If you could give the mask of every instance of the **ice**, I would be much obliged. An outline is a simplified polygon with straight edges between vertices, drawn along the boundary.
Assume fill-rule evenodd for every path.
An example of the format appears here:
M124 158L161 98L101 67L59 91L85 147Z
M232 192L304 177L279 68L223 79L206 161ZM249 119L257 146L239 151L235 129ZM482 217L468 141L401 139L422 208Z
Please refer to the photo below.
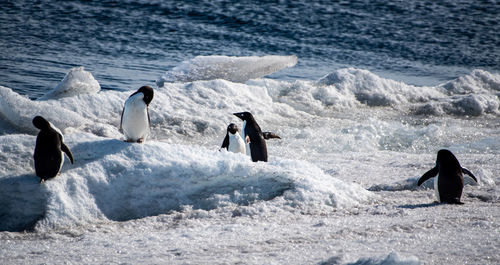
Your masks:
M70 97L75 96L81 94L91 94L96 93L100 91L100 86L97 80L94 79L93 75L89 72L84 70L84 66L73 68L68 72L64 78L54 89L50 91L46 94L39 98L40 100L55 99L66 97Z
M32 224L36 222L37 229L82 225L110 220L123 221L166 213L188 206L197 209L209 210L230 205L250 205L257 201L271 201L277 197L283 197L275 207L271 202L270 207L282 208L281 204L297 207L309 206L313 208L336 207L343 208L368 202L375 197L356 184L348 184L329 176L313 165L305 162L276 158L270 163L252 163L247 156L207 149L202 147L177 145L151 141L143 145L127 143L116 139L100 138L86 134L72 134L66 137L66 142L75 156L75 165L65 165L60 176L41 185L40 189L45 191L37 196L31 197L37 176L24 174L19 175L10 171L3 173L3 189L1 201L7 205L1 209L4 223L0 225L0 230L21 230L31 228L24 223ZM33 137L20 135L10 141L21 142L15 147L27 151L33 144ZM13 153L14 157L7 156L8 164L27 159L25 154ZM28 183L33 188L24 193L21 188L13 189ZM32 166L24 170L29 173ZM21 213L16 209L25 209ZM26 221L20 224L19 219ZM24 140L26 136L30 141Z
M451 92L442 86L432 87L417 87L379 77L365 70L349 68L336 71L317 82L303 81L290 82L260 79L241 84L223 80L197 81L186 83L169 83L160 88L155 89L155 98L149 107L153 126L153 135L187 135L191 136L218 132L234 121L228 113L248 110L263 121L270 122L300 120L318 116L330 116L338 110L368 107L390 107L400 111L418 114L437 115L477 116L498 113L499 101L496 90L489 89L477 94L458 94ZM42 115L64 131L68 128L95 133L101 136L114 137L120 134L117 130L124 101L132 92L110 91L102 91L91 94L85 94L86 89L80 90L74 87L73 92L79 96L42 100L31 100L14 92L10 88L0 87L0 115L6 121L22 132L35 133L31 123L32 116ZM495 87L497 75L489 74L488 87Z
M419 261L419 259L413 256L414 257L404 257L397 253L393 252L384 258L363 258L357 261L352 263L348 263L348 265L418 265L423 264L423 263Z
M93 93L77 93L73 96L33 101L6 87L0 87L0 229L0 263L12 264L67 263L136 263L169 264L239 263L252 264L496 264L500 262L499 212L500 192L498 94L498 74L479 70L437 86L415 86L382 77L363 69L338 69L319 81L300 80L289 81L258 78L239 83L221 79L168 83L155 89L155 97L149 107L152 129L146 144L126 143L118 130L123 103L137 88L126 91L103 90ZM65 163L59 176L40 185L34 173L32 158L37 131L30 122L35 115L42 115L62 130L75 159L75 164ZM447 148L480 180L475 184L467 175L462 199L463 205L436 204L431 178L420 187L415 184L420 176L434 166L437 150ZM246 155L218 151L229 123L242 124L232 113L250 110L263 130L277 133L283 138L268 140L269 163L253 163Z
M295 55L289 56L283 56L269 55L260 57L256 56L242 57L218 56L198 56L190 60L185 61L160 77L156 82L159 88L164 86L165 82L189 82L203 80L225 79L229 81L243 83L250 79L260 78L285 68L294 66L297 62L297 58Z
M500 75L492 73L482 70L476 69L469 74L459 77L454 80L447 82L442 85L449 93L454 94L486 93L491 92L500 91Z

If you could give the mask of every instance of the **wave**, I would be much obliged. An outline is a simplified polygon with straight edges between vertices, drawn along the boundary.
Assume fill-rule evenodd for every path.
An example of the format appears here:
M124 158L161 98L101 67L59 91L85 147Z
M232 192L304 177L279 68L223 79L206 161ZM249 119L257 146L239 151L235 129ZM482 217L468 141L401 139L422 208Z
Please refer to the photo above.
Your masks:
M317 167L308 162L275 158L270 163L253 163L247 156L226 152L220 152L197 146L178 145L155 141L151 141L144 144L134 144L84 133L66 135L66 143L71 149L75 158L75 164L64 164L60 176L41 184L34 174L31 158L35 137L27 135L14 135L0 136L1 145L20 152L5 152L6 159L0 162L2 166L14 164L22 168L8 170L8 166L0 168L0 230L17 231L32 228L40 230L96 223L112 220L121 221L162 214L172 211L180 211L185 207L206 210L217 209L231 213L239 207L251 207L244 212L249 214L261 212L258 208L252 209L253 204L260 201L268 201L267 210L282 210L305 207L314 208L349 207L370 201L374 196L360 186L343 182L325 173Z

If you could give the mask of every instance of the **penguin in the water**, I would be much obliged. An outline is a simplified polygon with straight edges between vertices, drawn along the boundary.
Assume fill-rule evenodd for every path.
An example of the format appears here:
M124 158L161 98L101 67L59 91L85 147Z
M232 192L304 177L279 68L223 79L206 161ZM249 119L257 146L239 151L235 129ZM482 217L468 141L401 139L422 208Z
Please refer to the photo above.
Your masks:
M251 158L253 162L262 161L267 162L268 158L266 142L262 132L259 126L255 120L252 114L248 112L241 112L232 114L243 120L243 128L242 130L244 139L249 145Z
M442 202L456 204L463 204L460 201L464 184L463 174L469 175L473 180L477 182L476 178L470 171L465 168L462 168L456 157L449 150L443 149L438 151L435 167L424 174L418 181L418 186L430 178L437 176L437 177L434 181L435 194L438 202Z
M224 148L231 152L245 154L246 152L245 143L238 132L238 127L233 123L231 123L227 128L227 132L222 144L221 149Z
M148 86L143 86L134 93L126 100L122 113L120 127L124 134L127 142L136 142L141 143L145 141L150 129L150 120L148 108L149 103L152 101L154 93L152 88Z
M41 183L48 179L55 177L59 172L62 167L64 160L64 156L63 151L68 157L73 165L73 157L69 148L65 145L63 136L59 129L54 126L44 118L40 116L36 116L32 122L34 126L40 130L37 136L35 149L34 152L34 160L36 175L41 178Z

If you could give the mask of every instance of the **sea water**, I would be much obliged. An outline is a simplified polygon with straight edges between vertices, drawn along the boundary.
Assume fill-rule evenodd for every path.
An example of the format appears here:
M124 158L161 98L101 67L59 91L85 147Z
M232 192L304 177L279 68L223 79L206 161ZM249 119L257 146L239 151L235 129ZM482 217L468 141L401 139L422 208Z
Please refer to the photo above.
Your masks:
M498 229L500 194L500 96L498 3L485 1L418 1L414 2L356 1L331 3L287 1L261 3L133 1L113 2L68 1L64 2L1 2L0 83L0 258L1 263L169 263L372 264L467 263L494 264L500 263ZM75 164L65 163L59 176L40 185L34 171L32 156L37 132L30 120L40 114L60 128L75 159ZM434 165L438 149L450 149L478 178L479 184L466 177L461 206L434 204L432 179L417 188L417 179ZM245 155L219 151L228 123L242 124L232 113L250 110L263 130L274 132L282 138L267 140L269 163L254 163ZM151 85L156 91L149 108L152 131L145 144L127 144L118 128L124 101L142 85Z

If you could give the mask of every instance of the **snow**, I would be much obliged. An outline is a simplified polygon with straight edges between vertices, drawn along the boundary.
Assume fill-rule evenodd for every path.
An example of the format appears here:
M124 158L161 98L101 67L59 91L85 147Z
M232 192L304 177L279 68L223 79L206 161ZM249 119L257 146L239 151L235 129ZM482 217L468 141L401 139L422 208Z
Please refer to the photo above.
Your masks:
M282 81L260 78L241 83L221 79L203 80L185 82L178 80L155 89L155 97L149 106L152 128L150 136L145 144L126 143L118 130L123 104L132 91L94 91L72 89L72 96L30 100L5 87L0 89L0 264L79 263L132 263L205 264L209 263L284 264L500 264L500 187L500 124L498 104L499 75L480 70L435 87L419 87L380 77L366 70L349 68L338 70L318 81ZM75 164L65 163L59 176L40 185L34 173L32 158L37 131L30 122L35 115L41 115L62 130L75 159ZM451 150L462 164L475 174L479 183L466 179L461 205L435 204L432 179L417 188L416 183L419 177L434 166L437 151L444 148ZM229 123L241 124L231 113L250 110L263 130L277 133L282 139L268 140L269 163L252 163L247 155L218 151ZM255 63L246 57L237 62ZM219 65L215 57L205 59ZM70 74L63 82L73 82Z

